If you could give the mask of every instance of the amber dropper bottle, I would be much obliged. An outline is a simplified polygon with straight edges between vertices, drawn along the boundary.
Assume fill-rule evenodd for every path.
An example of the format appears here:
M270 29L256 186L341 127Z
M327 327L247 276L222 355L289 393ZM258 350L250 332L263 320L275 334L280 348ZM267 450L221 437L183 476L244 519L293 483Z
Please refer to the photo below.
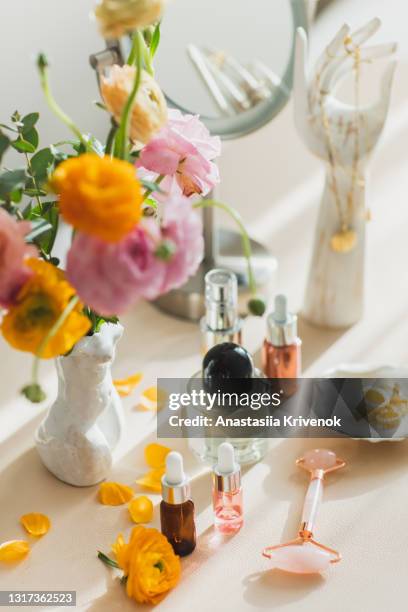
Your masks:
M183 463L183 459L180 453L173 451L166 456L166 471L162 479L162 500L160 507L161 530L172 546L176 554L182 557L191 553L196 548L196 534L194 514L194 504L191 498L189 478L184 474Z

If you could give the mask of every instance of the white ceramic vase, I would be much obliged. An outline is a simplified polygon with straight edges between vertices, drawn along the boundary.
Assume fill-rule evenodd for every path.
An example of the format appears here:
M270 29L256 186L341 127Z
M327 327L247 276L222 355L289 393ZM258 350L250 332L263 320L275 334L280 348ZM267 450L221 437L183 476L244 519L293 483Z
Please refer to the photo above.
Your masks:
M75 346L69 355L57 358L56 363L58 378L58 396L48 413L36 432L35 443L43 463L51 473L64 482L77 486L88 486L96 484L106 478L112 463L112 452L118 443L123 429L124 420L121 400L112 382L111 365L115 356L115 346L123 331L121 325L104 323L98 333L82 338Z

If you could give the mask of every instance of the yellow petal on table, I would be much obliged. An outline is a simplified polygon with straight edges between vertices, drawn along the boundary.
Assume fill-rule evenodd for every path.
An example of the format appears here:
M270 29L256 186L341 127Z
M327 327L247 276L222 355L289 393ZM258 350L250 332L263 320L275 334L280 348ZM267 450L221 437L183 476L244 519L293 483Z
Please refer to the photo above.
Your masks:
M140 397L138 408L142 410L149 411L154 411L159 410L163 408L168 398L168 393L161 389L159 389L155 386L153 386L148 388L143 391Z
M30 513L20 517L20 521L23 526L29 534L36 536L41 536L45 534L50 530L51 524L49 519L46 515L39 513Z
M130 501L134 497L134 492L132 488L126 485L120 483L112 482L105 482L100 484L99 491L99 500L102 504L107 505L115 506L124 504Z
M134 390L139 384L143 377L143 373L137 373L124 379L117 379L113 381L113 383L118 392L121 397L125 397L131 394Z
M161 493L161 479L165 471L164 467L162 468L154 469L148 472L143 476L136 480L136 484L142 487L150 490L157 493Z
M0 561L5 562L14 562L19 561L23 559L27 556L30 551L30 547L28 542L23 540L12 540L0 544Z
M165 464L166 457L171 450L171 449L163 445L156 443L150 443L145 447L144 452L145 460L147 465L151 468L164 468Z
M153 503L148 497L144 496L140 496L135 498L130 502L128 506L129 512L133 522L138 523L148 523L152 520L153 516Z

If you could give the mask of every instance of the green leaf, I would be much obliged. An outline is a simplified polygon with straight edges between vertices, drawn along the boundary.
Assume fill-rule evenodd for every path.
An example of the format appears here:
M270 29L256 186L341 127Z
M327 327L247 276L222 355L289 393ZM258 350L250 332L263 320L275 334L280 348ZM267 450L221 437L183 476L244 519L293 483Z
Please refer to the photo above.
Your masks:
M99 550L97 555L99 559L107 565L111 567L119 569L119 566L116 561L110 558L106 555L100 551Z
M44 183L48 177L48 171L53 167L55 158L50 148L45 148L38 151L31 159L31 165L32 173L38 184Z
M10 144L10 140L0 129L0 163L1 161L3 156Z
M14 123L18 123L22 125L21 122L21 117L20 113L16 110L11 117L12 122Z
M146 179L141 179L140 183L141 182L144 188L153 193L154 192L162 192L162 189L161 189L159 184L152 181L144 180Z
M20 203L22 199L23 194L23 190L21 189L16 189L10 193L10 198L12 202L16 203Z
M0 174L0 198L4 199L9 197L10 193L18 189L24 188L27 179L27 175L25 169L18 169L14 170L7 170Z
M106 106L106 105L99 101L96 100L93 102L96 107L104 111L109 112Z
M77 143L72 144L72 147L77 154L80 155L86 152L86 148L83 143L79 142L75 142Z
M104 155L105 149L101 142L95 138L95 137L90 134L85 136L85 137L87 144L87 151L89 151L97 154L98 156L103 157Z
M42 213L43 218L50 223L50 229L42 234L41 233L41 238L35 241L38 246L48 255L51 253L57 235L59 223L59 215L57 206L53 206L47 211Z
M16 150L23 153L34 153L35 151L35 146L21 137L18 138L18 139L12 142L11 141L11 146Z
M38 221L32 220L32 229L25 237L26 242L32 242L40 236L45 233L52 229L52 225L45 219L39 219Z
M28 131L29 133L38 121L39 117L39 113L35 112L36 113L30 113L23 117L21 121L23 125L22 130L22 132L25 136Z
M150 45L150 54L151 58L153 58L156 52L160 42L160 23L158 23L155 28L152 37Z
M38 146L39 140L39 138L37 130L34 127L29 130L25 132L24 133L24 140L30 143L34 148L36 150Z

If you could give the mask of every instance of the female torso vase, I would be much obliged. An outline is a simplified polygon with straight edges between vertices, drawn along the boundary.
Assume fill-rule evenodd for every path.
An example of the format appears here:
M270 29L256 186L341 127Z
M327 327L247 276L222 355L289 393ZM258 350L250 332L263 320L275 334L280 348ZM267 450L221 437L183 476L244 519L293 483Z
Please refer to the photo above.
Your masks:
M69 355L57 358L56 363L58 378L58 396L36 433L35 440L37 449L44 464L56 477L65 482L77 486L87 486L96 484L106 477L112 464L112 452L119 442L123 426L123 412L120 398L112 382L111 365L115 355L115 346L123 331L119 324L104 323L99 331L91 336L85 336L74 347Z
M359 100L360 72L361 64L391 55L396 51L396 44L388 44L364 47L364 43L377 31L381 24L380 19L374 19L351 35L348 26L343 26L325 50L310 78L306 71L307 40L304 30L298 30L295 63L295 120L299 133L310 150L326 163L326 183L318 217L312 259L302 314L307 321L320 326L334 328L347 327L357 322L363 315L365 236L368 213L366 202L367 162L377 143L384 126L388 110L395 62L388 62L383 77L380 96L377 102L369 106L361 106ZM354 104L348 105L335 98L336 90L343 77L349 73L354 74Z

